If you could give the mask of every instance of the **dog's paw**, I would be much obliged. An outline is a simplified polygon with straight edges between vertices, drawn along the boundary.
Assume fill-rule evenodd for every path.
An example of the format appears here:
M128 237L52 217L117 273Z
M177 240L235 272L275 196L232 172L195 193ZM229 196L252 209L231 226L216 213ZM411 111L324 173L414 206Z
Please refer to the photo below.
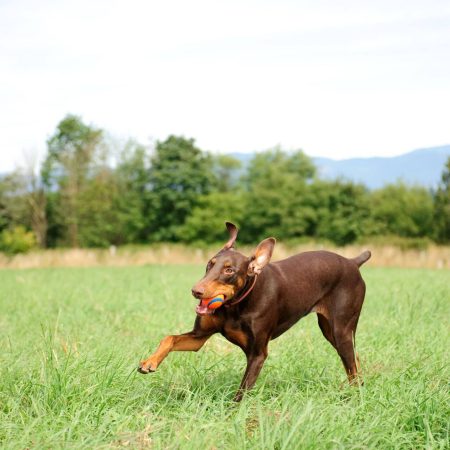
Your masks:
M137 369L138 372L142 374L146 374L155 372L156 370L156 366L155 366L151 363L145 362L147 361L142 361L139 365Z

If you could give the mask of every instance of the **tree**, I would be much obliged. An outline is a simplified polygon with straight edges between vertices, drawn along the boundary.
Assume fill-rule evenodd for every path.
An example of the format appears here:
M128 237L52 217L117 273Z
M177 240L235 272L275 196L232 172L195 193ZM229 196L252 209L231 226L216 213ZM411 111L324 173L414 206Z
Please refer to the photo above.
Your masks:
M79 200L80 194L88 178L102 139L103 131L84 123L80 117L73 115L68 115L58 124L54 134L47 140L48 154L42 168L42 177L48 191L53 193L50 197L51 204L49 204L48 213L55 221L56 227L52 230L63 235L55 236L75 247L79 246L79 220L81 204Z
M305 235L308 229L311 211L307 211L303 206L303 200L308 189L308 184L312 181L316 170L310 159L301 151L287 153L278 148L257 154L250 163L247 174L244 179L244 185L247 191L246 195L244 223L246 228L242 230L241 238L248 242L256 240L260 240L269 235L288 238L295 238Z
M213 170L216 177L216 189L220 192L230 192L235 187L239 180L239 173L242 166L241 162L237 159L231 156L227 155L218 155L213 157Z
M28 208L29 220L32 231L33 230L38 246L44 249L47 245L47 233L48 225L46 211L46 206L47 200L44 186L38 168L38 161L37 154L32 151L28 151L25 155L26 164L23 174L23 179L25 194L25 200Z
M433 219L433 198L428 190L419 186L408 186L403 183L390 184L373 192L371 198L371 215L373 222L373 228L372 233L376 235L395 235L403 237L426 237L431 235Z
M39 182L39 178L33 169L32 158L27 159L28 171L21 170L17 170L0 179L0 230L3 236L3 250L13 253L24 251L37 243L41 247L45 247L46 230L45 201L45 196Z
M89 170L89 174L79 194L79 245L86 247L103 247L141 241L145 228L145 214L148 180L148 162L149 156L147 150L135 141L128 141L119 152L115 168L111 167L110 161L112 154L112 148L122 144L108 138L108 146L102 146Z
M311 230L311 236L318 238L323 238L331 241L338 245L345 245L354 242L365 234L370 215L369 202L369 193L365 186L348 181L339 179L331 181L317 180L312 184L309 196L311 210L315 211L314 226Z
M210 156L204 153L194 145L194 140L181 137L169 136L165 141L157 143L149 174L149 178L151 210L149 211L150 239L155 241L170 241L179 239L178 228L183 225L188 215L197 204L200 196L209 193L213 188L215 181L212 169L212 160Z
M115 178L114 173L109 167L102 167L96 169L94 173L85 181L83 188L78 195L78 244L82 247L106 247L112 244L118 244L117 235L120 225L118 222L118 210L113 206L116 198L120 195Z
M118 164L115 170L115 179L117 184L118 194L115 199L113 207L117 212L117 230L116 243L121 243L144 242L149 233L149 229L148 218L151 214L151 207L149 189L149 169L150 157L148 149L135 141L130 140L126 144L120 155Z
M233 192L215 192L202 196L198 200L198 204L187 218L184 224L179 230L179 239L185 242L193 242L218 243L222 241L224 236L224 225L227 220L238 225L243 222L244 204L242 192L235 191Z
M444 167L441 178L440 184L434 197L434 225L435 231L434 236L439 243L450 243L450 157L449 157Z
M11 228L17 225L23 225L28 222L27 206L25 199L25 190L23 174L18 171L16 171L0 177L0 232L5 229Z

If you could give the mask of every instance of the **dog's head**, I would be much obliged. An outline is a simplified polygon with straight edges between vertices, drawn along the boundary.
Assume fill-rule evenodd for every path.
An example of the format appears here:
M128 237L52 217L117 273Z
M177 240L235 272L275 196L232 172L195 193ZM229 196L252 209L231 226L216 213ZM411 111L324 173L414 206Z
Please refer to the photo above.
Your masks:
M265 266L269 263L275 243L275 238L268 238L262 241L256 248L252 255L248 257L239 252L234 249L234 245L238 234L238 230L236 226L229 222L225 222L229 233L229 240L219 252L207 262L205 276L192 287L192 295L201 301L196 310L198 315L212 314L213 311L202 305L201 300L211 298L221 294L224 296L224 303L230 302L242 292L248 285L250 280L262 271Z

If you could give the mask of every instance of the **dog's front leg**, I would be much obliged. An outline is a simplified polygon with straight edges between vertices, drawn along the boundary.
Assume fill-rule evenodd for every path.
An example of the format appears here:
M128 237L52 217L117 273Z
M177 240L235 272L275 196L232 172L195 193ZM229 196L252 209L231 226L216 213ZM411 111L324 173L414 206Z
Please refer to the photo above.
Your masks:
M247 355L247 367L239 388L233 400L237 402L241 401L245 391L251 389L254 385L260 372L267 357L267 345L263 347L263 348L249 352Z
M150 372L154 372L160 364L171 351L197 351L201 348L211 335L212 334L199 334L194 331L179 335L173 335L165 337L161 342L156 352L146 359L140 362L138 369L140 373L146 374Z

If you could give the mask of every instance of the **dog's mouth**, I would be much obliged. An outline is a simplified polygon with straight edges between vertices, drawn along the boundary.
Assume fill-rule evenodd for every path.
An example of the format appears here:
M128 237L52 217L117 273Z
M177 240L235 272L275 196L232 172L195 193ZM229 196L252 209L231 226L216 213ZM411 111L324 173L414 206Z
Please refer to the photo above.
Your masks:
M196 314L203 316L204 315L212 315L217 310L215 309L208 308L207 304L205 304L204 300L208 300L202 298L199 303L196 307ZM224 304L227 299L227 297L228 296L224 295Z
M202 300L200 300L200 302L196 307L196 314L201 315L210 315L214 313L214 310L208 308L206 305L202 305Z

